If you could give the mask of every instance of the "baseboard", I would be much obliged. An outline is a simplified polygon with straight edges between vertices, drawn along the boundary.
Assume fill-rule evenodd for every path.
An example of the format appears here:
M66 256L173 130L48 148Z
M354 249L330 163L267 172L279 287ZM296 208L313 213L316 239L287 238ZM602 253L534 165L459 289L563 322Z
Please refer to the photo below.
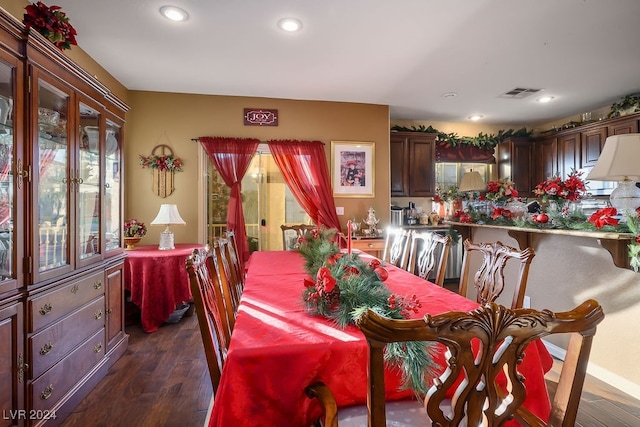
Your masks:
M640 385L634 383L591 362L588 362L587 373L592 376L631 396L636 399L640 399ZM562 348L549 342L542 340L551 355L560 360L564 361L567 352Z

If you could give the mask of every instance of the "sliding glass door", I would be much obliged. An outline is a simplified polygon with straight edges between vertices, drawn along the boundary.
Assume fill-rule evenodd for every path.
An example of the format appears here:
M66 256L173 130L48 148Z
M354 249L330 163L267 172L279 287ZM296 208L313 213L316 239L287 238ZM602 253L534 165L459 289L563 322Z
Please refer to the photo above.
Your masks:
M243 206L250 251L261 250L283 250L281 224L290 224L309 223L310 219L291 193L271 155L266 144L261 144L242 182L242 192ZM207 237L210 242L213 238L222 234L226 227L226 219L229 196L229 189L211 163L207 164Z

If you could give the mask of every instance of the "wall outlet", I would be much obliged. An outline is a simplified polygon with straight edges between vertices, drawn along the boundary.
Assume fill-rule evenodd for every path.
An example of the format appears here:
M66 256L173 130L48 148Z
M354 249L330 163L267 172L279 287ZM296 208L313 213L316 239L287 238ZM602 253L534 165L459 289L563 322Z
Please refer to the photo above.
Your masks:
M523 300L523 308L531 308L531 301L529 296L525 295L524 299Z
M336 214L339 215L344 215L344 207L336 207Z

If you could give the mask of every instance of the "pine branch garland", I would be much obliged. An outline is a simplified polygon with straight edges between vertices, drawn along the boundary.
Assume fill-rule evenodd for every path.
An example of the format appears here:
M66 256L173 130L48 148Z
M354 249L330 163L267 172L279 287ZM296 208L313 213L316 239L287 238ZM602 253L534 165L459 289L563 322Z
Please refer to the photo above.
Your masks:
M351 324L356 324L358 319L369 309L389 318L404 319L406 312L419 303L413 299L395 295L390 292L373 269L356 254L342 254L335 241L336 230L307 232L300 240L298 250L305 260L305 268L311 277L318 281L319 272L323 269L321 276L328 270L336 285L330 292L322 293L318 283L308 282L302 295L305 306L310 314L321 315L334 321L338 327L345 328ZM401 387L405 389L412 389L418 397L424 395L428 389L429 379L434 377L437 366L433 360L433 343L417 342L391 343L385 347L385 361L395 369L400 371L402 380Z

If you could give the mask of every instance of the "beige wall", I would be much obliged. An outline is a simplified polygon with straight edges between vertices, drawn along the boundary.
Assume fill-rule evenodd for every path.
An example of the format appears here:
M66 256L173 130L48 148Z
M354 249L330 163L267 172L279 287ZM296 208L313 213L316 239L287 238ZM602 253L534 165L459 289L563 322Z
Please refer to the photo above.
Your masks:
M129 96L131 108L128 118L125 140L126 176L125 215L148 223L154 218L161 203L176 203L188 227L173 227L177 242L196 242L202 238L198 234L197 224L203 218L198 218L197 185L200 173L198 166L198 144L190 139L202 136L249 137L266 141L272 139L321 140L325 145L326 156L330 159L331 140L375 142L375 198L336 198L336 205L345 207L345 215L340 217L341 224L346 224L347 219L365 217L368 208L373 207L383 223L389 220L389 127L387 106L344 103L201 95L132 91ZM153 146L166 143L185 162L184 171L175 174L175 192L164 200L151 192L151 172L138 166L138 155L150 156ZM243 126L243 108L278 109L279 127ZM153 244L157 242L160 231L152 228L144 243Z

